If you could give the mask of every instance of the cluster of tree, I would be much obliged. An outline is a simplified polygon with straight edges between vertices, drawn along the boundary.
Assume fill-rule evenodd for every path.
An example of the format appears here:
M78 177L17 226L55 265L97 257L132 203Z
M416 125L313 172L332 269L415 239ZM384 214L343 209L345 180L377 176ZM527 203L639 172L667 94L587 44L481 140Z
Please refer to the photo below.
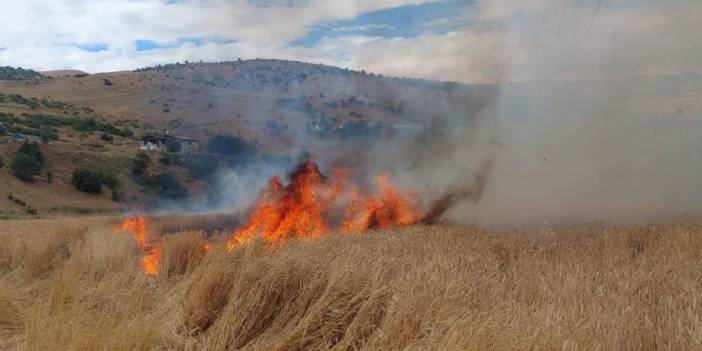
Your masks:
M0 80L21 80L42 79L47 78L36 71L30 69L16 68L11 67L7 66L2 66L0 69Z
M111 189L111 196L114 201L119 201L121 197L120 182L111 172L95 171L82 168L78 168L72 174L72 184L79 191L92 194L101 194L103 185Z
M257 144L237 136L225 135L216 135L209 138L206 148L207 152L221 156L229 159L230 163L234 165L243 165L255 159L259 154L259 149Z
M154 191L160 197L170 199L181 199L187 197L187 190L180 182L176 176L168 172L164 172L153 174L150 173L151 158L146 153L138 153L132 161L132 166L131 171L132 177L136 183L148 190Z
M10 164L10 168L14 176L25 182L33 182L35 176L40 175L43 169L45 161L44 156L38 144L25 141L14 155L14 156Z

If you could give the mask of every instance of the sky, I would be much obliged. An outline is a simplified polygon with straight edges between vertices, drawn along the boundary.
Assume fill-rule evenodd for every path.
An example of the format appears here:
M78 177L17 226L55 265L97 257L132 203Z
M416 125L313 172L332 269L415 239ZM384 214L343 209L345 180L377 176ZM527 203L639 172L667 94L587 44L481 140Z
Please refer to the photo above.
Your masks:
M623 75L701 72L702 68L702 37L697 33L701 27L702 2L694 0L22 0L4 1L0 19L0 65L19 66L40 70L77 69L92 73L133 69L150 65L189 61L218 61L259 58L290 59L362 70L388 75L477 83L521 81L584 80Z

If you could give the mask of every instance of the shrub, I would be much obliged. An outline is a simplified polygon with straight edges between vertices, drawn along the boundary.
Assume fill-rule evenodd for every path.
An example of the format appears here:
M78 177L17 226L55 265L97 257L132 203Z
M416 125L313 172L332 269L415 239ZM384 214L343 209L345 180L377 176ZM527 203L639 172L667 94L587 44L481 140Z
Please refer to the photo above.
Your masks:
M102 189L100 180L97 173L89 170L83 169L78 169L73 172L72 177L72 183L77 190L87 193L97 194L101 192Z
M100 136L102 140L108 142L112 142L114 138L113 137L113 136L108 133L104 132Z
M29 155L24 153L19 152L15 154L15 155L10 165L11 170L13 175L19 179L25 182L33 182L33 177L40 174L42 166L36 159Z
M131 173L138 181L142 181L147 174L149 165L151 160L147 154L143 153L138 153L132 163Z
M18 151L18 153L22 153L27 155L33 158L39 163L40 167L39 172L41 171L41 167L43 167L45 159L43 153L40 148L39 145L33 142L29 142L25 140L25 141L22 145Z
M166 150L172 153L176 153L179 152L182 148L181 142L177 139L171 137L166 140L165 144Z
M215 174L219 166L217 158L212 155L202 155L186 159L185 165L193 176L200 179L206 179L210 177Z
M120 129L116 134L122 137L128 138L133 136L134 134L134 132L130 129L125 127L125 128Z
M159 157L159 164L164 165L166 166L171 164L171 155L170 155L166 153L161 153Z
M51 140L58 140L58 135L54 129L47 127L41 127L40 131L39 132L39 136L41 139L42 143L46 144Z
M187 196L187 190L183 187L178 179L173 175L169 173L161 173L153 177L152 182L152 187L155 192L160 196L165 198L174 199L179 199L183 198Z
M119 181L112 173L108 172L103 172L99 171L101 172L97 172L98 179L99 179L101 183L111 189L117 189L119 186Z
M111 197L112 201L118 202L122 200L123 196L123 192L121 190L117 189L111 189Z
M240 157L248 159L256 156L258 152L258 148L255 144L237 136L219 135L212 137L208 140L207 149L208 152L227 156Z
M79 132L87 133L91 133L98 129L98 122L93 118L88 118L86 119L81 119L76 122L73 126L73 129Z

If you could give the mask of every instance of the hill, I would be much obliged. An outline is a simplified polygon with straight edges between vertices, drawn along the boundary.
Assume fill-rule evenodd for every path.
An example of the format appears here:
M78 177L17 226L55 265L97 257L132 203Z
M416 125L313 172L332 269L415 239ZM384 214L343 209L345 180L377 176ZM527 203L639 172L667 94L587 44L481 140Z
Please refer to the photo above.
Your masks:
M650 135L670 134L699 129L697 101L702 78L695 75L670 75L611 79L607 81L516 83L499 86L474 85L390 77L329 66L290 61L257 59L222 63L181 63L149 67L131 71L90 74L54 74L31 80L0 80L0 135L0 155L7 165L0 170L0 180L44 215L57 212L54 208L71 208L73 212L116 211L138 205L148 207L161 200L148 178L136 183L130 169L144 135L178 135L198 140L204 154L197 157L185 155L167 159L159 152L152 151L149 174L169 173L175 176L185 190L205 208L211 203L207 198L221 191L208 189L208 173L215 174L218 162L220 170L239 166L242 157L207 153L207 141L217 134L234 135L240 145L254 145L259 157L288 163L305 151L317 155L341 151L352 156L372 143L384 143L410 133L426 133L431 140L442 131L468 126L479 114L497 114L500 132L517 145L516 150L557 139L562 130L552 130L546 135L546 126L571 123L561 128L572 129L584 119L605 122L599 127L613 135L627 123L638 126L636 140L647 141ZM11 175L7 166L21 141L12 140L15 133L49 140L42 147L48 155L46 168L35 184L46 185L48 191L32 191L40 188L21 183ZM82 194L71 187L71 172L78 167L112 171L122 185L121 202L112 202L109 189L99 196ZM519 176L515 184L535 177L523 171L541 164L519 154L512 157L521 162L512 173ZM10 201L0 200L1 217L24 216L24 209ZM539 160L556 160L561 158L547 153L563 151L538 149ZM573 138L587 144L587 134L579 132ZM408 149L406 153L431 153L426 149ZM574 160L585 171L593 166ZM54 181L49 185L45 176L52 171ZM619 125L607 116L621 116ZM537 176L548 184L548 176ZM495 140L495 135L483 135L488 139Z
M422 129L430 119L451 115L471 115L473 107L491 93L490 87L471 87L453 83L393 78L328 66L280 60L250 60L233 62L172 64L122 72L91 74L48 74L37 80L0 80L0 128L5 130L6 137L0 136L0 156L8 163L20 143L11 137L17 133L51 140L41 147L49 154L47 167L55 181L45 189L18 183L5 167L0 176L8 189L16 189L18 198L26 197L41 214L51 213L53 208L78 207L82 212L100 211L149 202L140 184L135 184L129 173L130 162L138 152L141 135L171 133L197 139L204 145L211 136L218 134L240 136L260 149L261 153L278 157L294 157L301 147L313 152L324 152L342 140L358 141L377 135L392 133L397 128ZM77 192L70 187L70 174L76 166L113 170L126 185L122 203L108 206L96 201L95 208L83 208L95 197ZM159 153L152 153L154 168L177 174L186 187L196 194L204 187L203 181L187 174L186 167L180 162L166 166L158 165ZM0 211L16 216L22 214L22 209L0 200ZM110 133L112 141L100 140L100 133ZM62 194L59 202L55 196L42 196L47 190L53 194ZM44 184L46 178L38 177L36 184ZM93 125L85 131L85 124ZM109 201L106 193L102 198Z

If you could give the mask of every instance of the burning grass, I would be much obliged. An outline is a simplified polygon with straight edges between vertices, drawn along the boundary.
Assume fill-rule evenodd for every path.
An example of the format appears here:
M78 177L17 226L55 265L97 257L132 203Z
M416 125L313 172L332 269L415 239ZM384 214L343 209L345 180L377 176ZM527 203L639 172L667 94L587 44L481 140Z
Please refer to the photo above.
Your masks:
M114 234L115 219L94 219L4 222L0 230L0 349L44 350L227 349L301 350L318 349L569 349L697 349L702 343L701 305L702 279L698 267L702 253L702 223L685 223L625 227L581 226L551 230L494 233L454 226L411 226L358 235L328 235L315 240L290 240L272 250L262 237L229 253L225 248L226 234L213 238L221 243L206 251L201 232L171 233L160 238L161 268L154 278L143 273L138 266L143 252L131 236Z

